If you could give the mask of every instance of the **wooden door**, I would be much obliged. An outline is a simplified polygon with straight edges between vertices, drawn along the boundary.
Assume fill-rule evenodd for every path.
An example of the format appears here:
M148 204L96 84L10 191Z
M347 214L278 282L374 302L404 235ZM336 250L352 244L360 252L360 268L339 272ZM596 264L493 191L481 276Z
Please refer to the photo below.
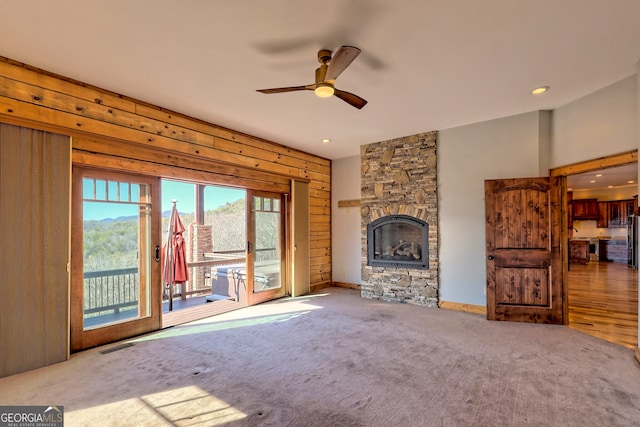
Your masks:
M487 307L487 319L492 320L519 321L523 322L564 324L562 289L561 229L562 221L560 177L543 177L485 181L486 231Z

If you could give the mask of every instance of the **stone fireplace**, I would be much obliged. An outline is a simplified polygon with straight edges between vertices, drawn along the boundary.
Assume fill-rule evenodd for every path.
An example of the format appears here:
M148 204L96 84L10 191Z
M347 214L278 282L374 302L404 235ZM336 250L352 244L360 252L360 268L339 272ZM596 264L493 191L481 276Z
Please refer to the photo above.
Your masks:
M435 307L438 303L438 248L436 131L361 146L361 219L362 253L361 294L365 298Z

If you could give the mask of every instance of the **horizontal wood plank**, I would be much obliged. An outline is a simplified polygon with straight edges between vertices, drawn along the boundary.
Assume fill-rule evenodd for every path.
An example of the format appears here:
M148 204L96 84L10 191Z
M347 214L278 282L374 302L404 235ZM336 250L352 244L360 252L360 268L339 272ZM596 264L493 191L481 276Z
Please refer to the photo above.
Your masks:
M353 200L344 200L338 201L338 207L341 208L356 207L360 207L361 203L360 199L355 199Z

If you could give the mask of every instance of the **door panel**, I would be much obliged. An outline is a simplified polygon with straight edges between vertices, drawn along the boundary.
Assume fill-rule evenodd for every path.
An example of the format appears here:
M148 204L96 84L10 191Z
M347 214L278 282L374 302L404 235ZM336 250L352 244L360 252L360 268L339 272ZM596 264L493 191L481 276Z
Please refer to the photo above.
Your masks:
M489 320L499 320L562 324L563 320L561 239L561 203L559 177L543 177L485 181L487 280L487 316Z
M71 137L0 123L0 226L4 243L0 251L0 261L2 306L0 310L0 378L67 360L69 352L69 265L71 150Z
M293 248L292 278L291 295L296 296L304 295L310 293L310 275L309 260L310 256L309 227L309 183L295 180L292 183L292 220L291 228Z
M246 277L248 301L250 305L280 297L285 294L285 270L284 219L284 198L283 194L264 192L248 191L249 212L248 219L247 272Z
M72 287L71 332L72 350L76 351L158 329L160 325L161 304L159 286L153 286L160 270L154 251L160 225L158 209L153 207L159 200L159 179L102 171L73 168L73 210L72 219L74 251L72 259Z

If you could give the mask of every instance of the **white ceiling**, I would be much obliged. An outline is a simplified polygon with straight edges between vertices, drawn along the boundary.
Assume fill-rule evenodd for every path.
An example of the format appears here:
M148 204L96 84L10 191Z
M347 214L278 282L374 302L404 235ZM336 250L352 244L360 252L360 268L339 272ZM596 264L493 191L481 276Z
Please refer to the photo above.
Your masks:
M602 170L573 175L567 177L567 185L568 189L577 190L589 190L614 189L625 187L631 187L638 188L638 164L631 164L622 166L609 168Z
M327 0L317 3L295 0L1 0L0 5L0 55L229 128L333 159L359 154L359 145L542 109L554 109L635 73L640 54L640 0ZM364 51L337 80L336 88L357 94L370 102L360 111L336 98L320 99L308 91L265 95L255 89L312 84L319 48L334 49L341 45L355 45ZM538 85L552 86L548 93L535 97L529 92ZM320 143L321 138L332 138L332 143Z

